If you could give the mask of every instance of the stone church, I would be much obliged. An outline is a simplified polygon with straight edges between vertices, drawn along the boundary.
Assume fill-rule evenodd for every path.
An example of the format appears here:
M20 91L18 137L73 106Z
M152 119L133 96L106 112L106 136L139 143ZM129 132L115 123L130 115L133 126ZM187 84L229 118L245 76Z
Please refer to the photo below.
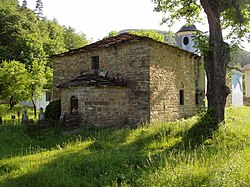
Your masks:
M179 47L156 41L150 38L125 33L98 41L87 46L60 54L52 56L54 68L53 95L53 100L61 99L61 112L67 118L73 118L77 116L82 124L93 126L111 126L134 125L141 123L152 123L160 121L169 121L194 115L204 105L205 81L204 68L201 57L195 53L191 36L196 31L195 27L184 27L177 34L177 42Z

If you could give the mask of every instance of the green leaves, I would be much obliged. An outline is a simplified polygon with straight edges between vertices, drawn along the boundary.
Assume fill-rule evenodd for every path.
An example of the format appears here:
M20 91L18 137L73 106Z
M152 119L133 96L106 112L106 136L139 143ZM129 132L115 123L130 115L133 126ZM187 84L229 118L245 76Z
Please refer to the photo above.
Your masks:
M235 0L231 1L225 0L218 0L220 1L215 1L213 6L219 10L221 15L221 23L223 29L227 29L227 33L230 33L226 37L236 42L240 43L240 38L245 38L250 42L249 32L250 34L250 5L249 0ZM203 9L207 7L201 7L200 1L196 0L152 0L156 4L155 11L158 12L163 12L167 15L162 19L162 23L167 23L170 27L174 24L176 20L184 19L189 24L200 22L204 19L201 18L205 16L202 12ZM213 4L210 0L203 4ZM204 0L201 2L205 2Z
M140 30L138 31L131 31L128 33L135 34L141 36L145 36L153 39L157 41L164 42L164 36L153 30Z
M188 24L192 24L195 22L199 22L202 20L201 13L201 6L198 0L174 0L176 1L170 0L153 0L154 3L157 4L155 8L155 11L158 12L162 12L166 13L166 18L165 16L162 20L162 23L166 23L170 26L172 26L175 22L177 20L184 19L186 20Z
M27 70L25 69L25 65L16 61L11 61L9 62L5 61L1 64L0 69L0 83L1 87L0 94L0 99L6 99L10 100L11 109L15 104L16 104L21 101L28 99L29 95L29 76Z
M195 35L195 36L192 37L194 41L195 47L197 50L198 48L198 52L202 52L203 54L204 55L209 54L207 53L211 51L211 48L209 46L209 36L207 32L205 32L197 31Z
M248 3L244 4L245 2L244 0L240 0L234 3L229 9L225 10L222 14L222 23L223 29L225 29L229 30L227 37L234 40L234 42L239 43L241 42L240 38L244 38L248 40L249 43L250 41L250 36L249 38L250 30L250 4Z
M16 60L27 65L25 67L32 66L33 60L37 60L39 62L45 62L52 67L49 61L48 57L52 55L64 52L81 47L87 44L86 36L82 33L77 33L75 29L59 25L56 19L51 21L46 19L46 18L39 20L36 15L32 10L18 6L18 2L14 0L4 0L0 2L4 5L0 7L0 63L4 60ZM16 2L15 4L12 2Z
M75 29L69 26L70 27L65 27L64 25L64 38L65 48L68 50L76 49L84 46L87 45L87 40L85 34L82 33L78 34Z

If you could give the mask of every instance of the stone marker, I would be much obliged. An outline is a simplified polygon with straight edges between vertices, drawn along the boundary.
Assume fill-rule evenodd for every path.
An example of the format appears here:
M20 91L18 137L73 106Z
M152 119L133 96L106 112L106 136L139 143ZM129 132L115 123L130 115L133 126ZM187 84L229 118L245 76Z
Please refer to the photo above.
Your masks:
M60 124L61 123L64 123L65 121L65 115L66 114L62 113L59 119Z
M28 121L28 117L27 112L28 111L24 110L24 114L22 116L22 122L26 123Z
M38 118L39 118L39 122L44 120L44 116L43 109L41 106L40 110Z

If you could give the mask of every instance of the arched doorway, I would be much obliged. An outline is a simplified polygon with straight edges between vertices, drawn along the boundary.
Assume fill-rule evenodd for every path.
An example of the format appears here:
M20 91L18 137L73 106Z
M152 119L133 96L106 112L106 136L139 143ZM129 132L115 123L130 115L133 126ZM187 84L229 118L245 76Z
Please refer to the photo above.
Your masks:
M70 100L70 104L71 114L78 114L78 98L76 96L72 96Z

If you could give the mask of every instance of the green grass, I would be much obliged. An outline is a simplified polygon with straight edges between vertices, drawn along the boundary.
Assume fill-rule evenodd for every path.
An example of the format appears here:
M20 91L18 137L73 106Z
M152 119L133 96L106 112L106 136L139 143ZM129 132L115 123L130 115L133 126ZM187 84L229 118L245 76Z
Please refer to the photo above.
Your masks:
M0 186L6 187L41 186L114 186L204 186L250 186L250 107L242 107L238 108L228 108L226 112L226 123L215 131L206 131L201 128L208 119L203 120L202 124L199 117L194 117L190 119L169 123L143 126L136 129L86 129L78 135L63 135L59 131L51 129L40 130L30 134L20 125L5 124L0 126Z

